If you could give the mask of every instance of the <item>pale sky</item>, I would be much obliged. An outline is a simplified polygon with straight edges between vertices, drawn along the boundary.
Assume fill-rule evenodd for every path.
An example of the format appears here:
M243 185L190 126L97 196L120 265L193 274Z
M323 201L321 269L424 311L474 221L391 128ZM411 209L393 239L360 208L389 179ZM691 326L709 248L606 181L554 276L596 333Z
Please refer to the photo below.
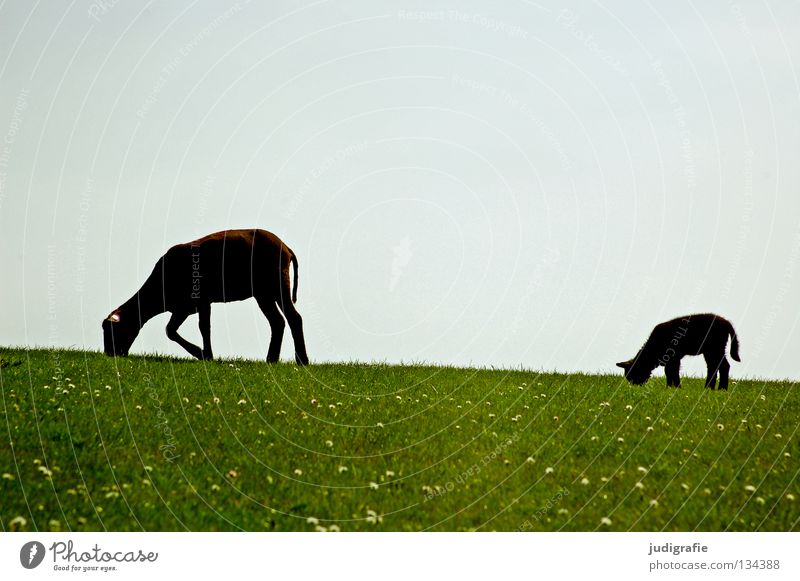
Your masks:
M311 361L386 361L615 373L614 362L632 357L657 322L694 312L713 311L732 320L740 336L742 363L733 363L731 377L800 378L800 5L796 2L565 2L387 1L234 3L101 1L37 2L0 2L0 265L0 344L102 349L101 319L135 292L168 247L225 228L257 227L275 232L298 254L300 267L299 301ZM270 334L265 320L253 300L212 307L212 337L215 355L264 359ZM186 355L164 336L167 314L148 322L131 351ZM199 342L195 316L182 326L183 336ZM683 366L691 374L704 370L701 357ZM282 356L293 352L288 332Z

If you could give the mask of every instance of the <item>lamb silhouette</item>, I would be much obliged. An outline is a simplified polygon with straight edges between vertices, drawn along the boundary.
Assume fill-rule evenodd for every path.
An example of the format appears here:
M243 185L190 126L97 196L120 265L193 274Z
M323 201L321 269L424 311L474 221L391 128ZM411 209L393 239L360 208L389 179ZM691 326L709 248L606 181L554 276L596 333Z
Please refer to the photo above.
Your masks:
M275 235L264 230L228 230L214 233L189 243L174 245L157 262L152 272L142 286L131 298L109 314L102 322L105 353L110 356L123 356L127 354L139 332L147 321L158 314L169 311L172 315L166 327L166 335L198 359L213 359L210 334L211 303L238 301L255 297L271 328L271 337L266 362L278 361L285 325L281 310L289 325L294 342L296 363L303 365L308 363L301 318L293 303L297 300L298 266L296 254ZM193 313L199 314L199 326L203 342L202 349L181 337L177 329ZM290 291L290 262L294 270L294 289Z
M719 389L728 390L729 373L730 365L725 356L727 340L731 337L730 355L736 361L740 361L738 338L731 323L721 316L709 313L684 316L656 325L645 343L636 356L627 361L615 364L624 369L626 379L633 384L644 384L650 377L653 370L660 366L665 366L667 386L680 387L680 359L687 355L704 355L707 367L706 387L714 389L719 371Z

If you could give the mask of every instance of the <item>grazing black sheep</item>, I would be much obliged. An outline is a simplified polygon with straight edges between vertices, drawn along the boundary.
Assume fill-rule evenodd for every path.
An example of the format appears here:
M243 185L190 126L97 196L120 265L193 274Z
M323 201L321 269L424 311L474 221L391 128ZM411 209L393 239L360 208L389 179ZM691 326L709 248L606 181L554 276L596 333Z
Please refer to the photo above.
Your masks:
M166 335L198 359L213 359L210 337L210 321L211 303L237 301L255 297L271 328L271 338L266 361L278 361L285 325L281 310L288 321L294 342L296 363L303 365L308 363L301 318L294 306L297 297L298 265L296 256L277 236L262 229L218 231L192 242L173 246L158 260L153 271L142 286L129 300L113 311L102 322L105 353L110 356L125 356L143 326L150 318L166 311L173 313L166 327ZM199 326L203 341L202 349L178 335L178 329L188 316L195 313L199 314ZM290 262L294 271L294 289L290 291Z
M667 386L680 387L680 359L687 355L703 355L707 365L706 387L714 389L718 371L720 376L719 389L727 390L730 365L725 356L728 337L731 337L730 355L736 361L740 361L738 350L739 344L737 336L731 323L723 317L707 313L690 315L678 318L656 325L646 342L633 359L615 364L625 370L625 378L633 384L643 384L649 379L653 370L659 366L665 366Z

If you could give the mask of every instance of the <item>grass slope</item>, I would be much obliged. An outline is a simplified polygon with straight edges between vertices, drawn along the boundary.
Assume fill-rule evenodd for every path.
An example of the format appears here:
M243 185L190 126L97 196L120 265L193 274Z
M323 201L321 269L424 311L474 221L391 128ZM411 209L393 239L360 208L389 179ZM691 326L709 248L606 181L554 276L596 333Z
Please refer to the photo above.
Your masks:
M89 351L2 349L0 353L1 426L0 465L0 521L4 530L420 530L797 530L800 516L797 446L800 393L796 383L737 381L729 393L704 390L700 380L688 379L680 390L667 389L661 376L638 388L612 376L538 374L534 372L354 364L314 365L304 368L251 361L202 362L138 356L115 360Z

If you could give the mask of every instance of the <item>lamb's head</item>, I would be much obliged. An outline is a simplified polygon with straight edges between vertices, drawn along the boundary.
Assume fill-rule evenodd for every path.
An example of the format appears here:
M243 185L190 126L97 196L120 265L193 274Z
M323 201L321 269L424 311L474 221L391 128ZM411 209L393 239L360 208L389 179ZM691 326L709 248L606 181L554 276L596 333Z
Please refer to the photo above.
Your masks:
M653 370L653 367L646 365L638 353L637 356L627 361L617 363L616 365L624 370L624 377L631 383L637 385L642 385L650 378Z
M138 323L138 317L127 317L118 309L109 314L103 321L102 326L104 337L104 350L106 355L111 356L127 356L129 350L140 330L140 326Z

